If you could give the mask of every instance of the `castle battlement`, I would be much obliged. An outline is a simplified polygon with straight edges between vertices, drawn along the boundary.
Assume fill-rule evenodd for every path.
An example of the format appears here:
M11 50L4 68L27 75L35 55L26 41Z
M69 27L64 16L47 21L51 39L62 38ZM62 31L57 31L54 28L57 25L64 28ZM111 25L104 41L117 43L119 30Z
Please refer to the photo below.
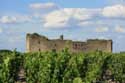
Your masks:
M112 40L106 40L94 39L90 39L85 42L81 41L78 41L66 40L62 37L64 36L62 34L59 39L48 39L47 37L40 35L36 33L30 34L28 33L26 37L26 46L27 52L35 52L42 51L40 52L47 51L52 51L50 50L60 51L66 47L68 47L70 52L76 52L74 53L81 52L89 52L93 51L98 50L106 52L112 52Z

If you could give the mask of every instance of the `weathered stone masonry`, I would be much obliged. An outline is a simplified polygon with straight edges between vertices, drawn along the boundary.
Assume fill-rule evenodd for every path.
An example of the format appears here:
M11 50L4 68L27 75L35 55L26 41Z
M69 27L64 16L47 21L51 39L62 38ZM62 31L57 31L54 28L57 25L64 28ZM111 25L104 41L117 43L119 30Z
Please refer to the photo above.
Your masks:
M68 47L70 52L89 52L97 50L100 50L106 52L112 52L112 40L102 40L94 39L90 39L85 42L79 41L65 40L63 39L63 35L61 35L59 39L53 39L51 40L44 36L42 36L38 34L34 33L35 34L27 34L26 39L26 48L27 52L36 52L41 51L41 52L45 51L49 51L53 50L60 51L66 47Z

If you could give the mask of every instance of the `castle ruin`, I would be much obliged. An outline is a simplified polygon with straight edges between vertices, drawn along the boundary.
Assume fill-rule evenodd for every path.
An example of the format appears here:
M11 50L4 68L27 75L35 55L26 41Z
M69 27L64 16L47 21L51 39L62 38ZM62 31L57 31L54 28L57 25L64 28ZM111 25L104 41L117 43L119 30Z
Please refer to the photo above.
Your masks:
M98 50L106 52L112 52L112 40L104 40L94 39L90 39L85 42L79 41L66 40L62 37L64 36L62 34L59 39L53 39L51 40L44 36L42 36L36 33L32 34L27 34L26 39L26 48L27 52L36 52L40 51L42 52L54 50L56 51L60 51L65 48L67 48L65 47L69 48L69 51L72 52L76 53L81 52L89 52L93 51Z

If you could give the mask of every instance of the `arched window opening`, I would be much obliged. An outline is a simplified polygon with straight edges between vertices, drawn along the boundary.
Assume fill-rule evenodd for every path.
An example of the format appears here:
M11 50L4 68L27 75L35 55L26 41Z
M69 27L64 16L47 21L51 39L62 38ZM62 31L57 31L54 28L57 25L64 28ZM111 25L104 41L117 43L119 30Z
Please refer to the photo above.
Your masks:
M38 41L38 44L40 44L40 41Z
M75 42L73 45L73 49L77 49L77 44Z
M40 47L39 50L40 51L41 51Z
M54 44L55 47L58 45Z

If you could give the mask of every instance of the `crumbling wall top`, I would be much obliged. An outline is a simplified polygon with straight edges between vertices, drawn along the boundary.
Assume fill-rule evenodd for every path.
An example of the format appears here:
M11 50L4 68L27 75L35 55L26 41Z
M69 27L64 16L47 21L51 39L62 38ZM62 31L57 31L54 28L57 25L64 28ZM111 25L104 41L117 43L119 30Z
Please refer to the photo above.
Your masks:
M36 33L31 34L29 33L28 32L27 37L34 38L34 37L37 38L43 38L47 40L48 40L48 38L44 36L40 35Z

